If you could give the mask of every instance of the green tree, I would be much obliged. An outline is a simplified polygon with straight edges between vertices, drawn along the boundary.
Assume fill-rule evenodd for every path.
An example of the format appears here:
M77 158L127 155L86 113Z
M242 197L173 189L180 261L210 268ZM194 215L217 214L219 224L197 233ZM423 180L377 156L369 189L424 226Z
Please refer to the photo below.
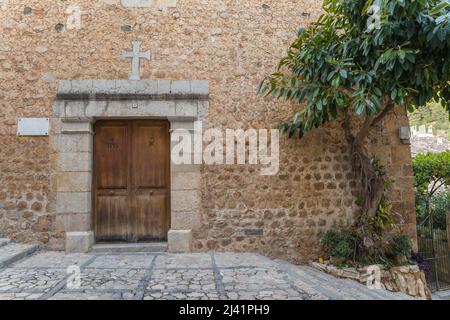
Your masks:
M431 217L431 223L445 230L446 213L450 212L449 203L450 192L446 189L450 184L450 150L440 153L430 153L417 155L413 160L413 167L416 196L416 200L418 208L417 212L421 221ZM436 195L440 190L444 190L443 195ZM423 204L424 202L424 210L422 210Z
M323 6L325 13L308 27L299 30L298 35L289 48L286 56L280 62L276 71L264 79L259 88L259 93L300 103L307 102L282 125L281 129L291 137L303 137L306 132L338 118L343 119L343 134L349 143L352 166L361 183L361 213L354 226L363 239L360 250L366 251L368 255L376 254L382 238L371 224L386 194L387 175L384 170L374 165L374 158L365 144L366 139L396 105L402 106L411 111L431 100L438 101L446 111L450 112L450 6L448 1L422 0L380 0L376 3L372 0L325 0Z

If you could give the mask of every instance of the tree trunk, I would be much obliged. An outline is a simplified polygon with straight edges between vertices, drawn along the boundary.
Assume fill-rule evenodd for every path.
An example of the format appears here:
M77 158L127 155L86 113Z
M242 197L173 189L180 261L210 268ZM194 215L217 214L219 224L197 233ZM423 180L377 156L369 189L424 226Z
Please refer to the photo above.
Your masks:
M351 133L348 121L344 121L344 125L346 133L346 137L350 147L351 163L355 177L359 180L361 189L361 212L353 225L358 235L363 241L358 247L360 251L363 251L370 256L375 256L380 251L380 236L373 227L371 223L377 212L385 191L385 185L387 177L384 171L377 171L374 165L372 156L364 145L364 138L367 136L370 126L362 129L356 136ZM368 130L363 133L362 130Z

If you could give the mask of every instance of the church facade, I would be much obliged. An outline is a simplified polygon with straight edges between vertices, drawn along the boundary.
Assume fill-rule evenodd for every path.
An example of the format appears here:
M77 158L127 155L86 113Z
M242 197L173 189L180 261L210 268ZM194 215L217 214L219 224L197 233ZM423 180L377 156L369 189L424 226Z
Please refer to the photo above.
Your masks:
M0 235L24 242L39 242L44 249L87 253L96 242L167 242L170 252L208 251L253 251L298 262L313 258L320 254L320 237L327 229L350 226L357 211L358 185L351 174L347 144L338 121L309 133L300 141L273 134L280 122L288 117L298 106L257 96L256 88L265 75L273 71L299 28L315 20L321 12L319 1L226 1L184 0L8 1L0 1L1 28L0 61L0 102L2 110L0 132ZM401 231L415 240L415 214L410 145L399 137L400 129L409 125L404 109L398 108L383 123L372 143L375 152L386 166L393 183L391 198L394 210L402 215L397 224ZM248 135L243 148L249 159L239 162L239 133L227 145L228 133L240 130ZM252 132L257 136L259 145L253 159L250 150ZM267 143L266 161L260 160L262 139ZM263 172L276 161L275 170Z

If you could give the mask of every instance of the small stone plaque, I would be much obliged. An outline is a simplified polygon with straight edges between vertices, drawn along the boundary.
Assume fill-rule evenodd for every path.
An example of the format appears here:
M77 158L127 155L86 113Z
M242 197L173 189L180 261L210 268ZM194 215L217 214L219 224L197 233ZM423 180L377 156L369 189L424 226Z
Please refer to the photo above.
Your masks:
M18 118L17 135L20 136L48 136L49 128L49 118Z
M257 229L248 228L244 229L244 234L247 236L262 236L263 234L263 229Z

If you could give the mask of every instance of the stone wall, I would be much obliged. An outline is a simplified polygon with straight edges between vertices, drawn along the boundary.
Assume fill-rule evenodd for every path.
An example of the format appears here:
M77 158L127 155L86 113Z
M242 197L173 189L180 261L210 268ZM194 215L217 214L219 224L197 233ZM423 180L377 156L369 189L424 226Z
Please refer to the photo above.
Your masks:
M17 117L51 117L58 79L128 79L130 63L119 59L121 49L130 49L132 40L142 40L142 50L152 50L153 60L143 62L142 79L204 79L210 82L210 107L206 127L233 128L274 128L295 109L291 105L255 95L256 88L262 78L274 69L298 29L316 19L320 13L320 1L224 1L188 0L170 1L170 5L154 2L149 8L128 8L121 5L119 0L73 1L16 0L0 2L0 108L0 234L24 241L39 241L51 249L63 249L64 239L48 206L54 200L49 192L51 171L48 138L16 137ZM199 226L194 232L194 250L210 250L255 251L300 262L314 256L321 250L317 240L323 232L332 227L349 225L357 208L354 202L358 184L351 179L347 147L338 123L310 132L303 141L281 139L281 170L276 176L260 176L252 166L207 166L202 168L202 218ZM388 166L391 177L396 180L392 194L395 209L403 214L404 220L401 228L411 236L415 235L414 205L409 146L400 144L397 132L399 127L407 124L406 115L401 111L391 114L374 149ZM68 29L66 9L71 5L78 5L82 12L80 29Z

